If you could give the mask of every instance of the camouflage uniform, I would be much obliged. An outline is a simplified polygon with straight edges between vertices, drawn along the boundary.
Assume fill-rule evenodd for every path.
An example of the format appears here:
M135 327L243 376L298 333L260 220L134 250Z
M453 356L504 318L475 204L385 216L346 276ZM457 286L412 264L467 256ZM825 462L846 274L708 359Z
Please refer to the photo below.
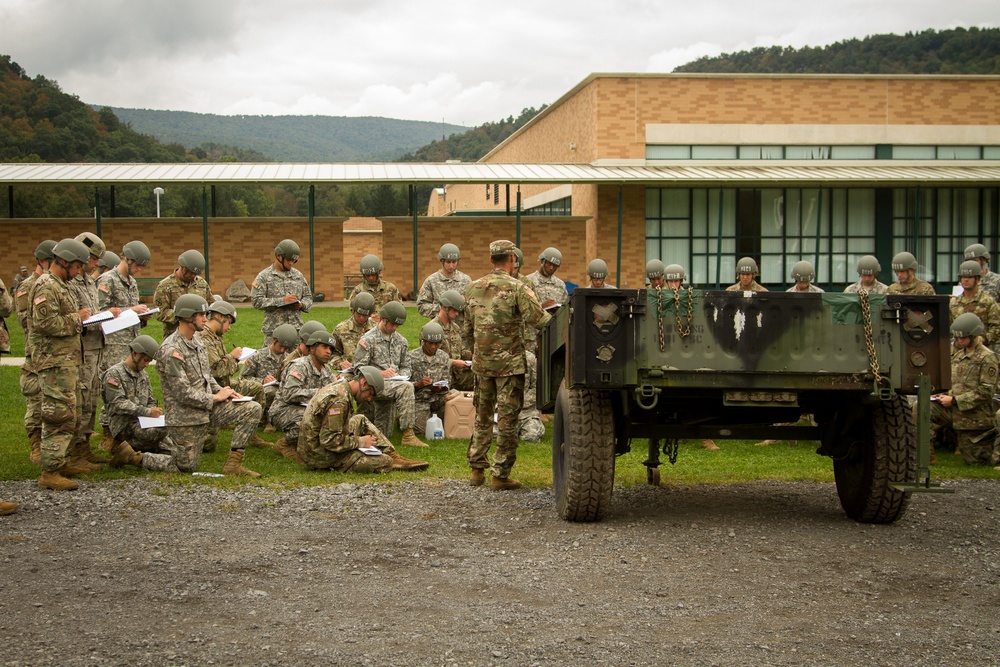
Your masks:
M757 282L755 279L751 284L749 288L743 288L739 282L726 288L726 291L742 291L763 292L767 292L768 290Z
M545 431L536 403L537 379L537 360L534 353L526 351L526 362L525 385L523 406L518 416L518 434L520 440L536 443L541 441Z
M190 284L183 283L177 276L175 272L165 278L158 284L154 293L153 306L160 309L155 316L163 325L165 339L176 331L177 325L174 319L173 306L179 297L185 294L195 294L203 297L210 305L214 299L209 284L200 276L196 276Z
M288 353L281 362L279 368L279 375L277 376L279 382L283 382L286 374L290 365L295 361L304 357L298 347Z
M144 371L134 371L124 360L111 366L102 376L101 390L104 407L101 416L102 427L117 441L127 441L133 450L144 453L141 464L143 468L151 470L176 472L170 448L163 442L167 434L166 428L141 428L138 420L139 416L149 417L153 408L158 406L153 394L148 374Z
M293 267L287 271L277 271L273 264L258 273L251 287L251 303L254 308L265 312L262 328L265 338L265 344L271 342L271 334L277 326L287 323L293 325L297 332L303 323L301 313L310 311L313 303L311 290L303 274ZM301 305L300 309L284 305L284 296L292 294L298 298Z
M196 333L196 337L200 338L207 352L211 374L217 383L222 387L229 386L242 395L252 397L264 411L266 401L261 383L238 375L239 363L234 357L226 353L222 338L207 326L201 331Z
M33 273L22 282L15 294L18 321L21 326L25 336L25 361L22 367L19 379L19 384L26 403L26 409L23 422L29 438L40 437L42 422L40 410L41 392L41 385L32 360L31 330L32 326L32 312L30 294L33 287L39 278L38 274Z
M473 350L473 371L476 376L476 391L474 397L476 416L474 430L466 456L471 468L491 468L494 478L507 478L515 462L518 443L518 414L523 407L525 371L524 326L543 327L550 317L541 307L533 291L501 269L494 268L490 273L470 284L466 291L466 316L463 335L466 342ZM491 467L487 454L492 443L494 411L499 413L497 423L498 431L497 446Z
M564 281L554 275L547 277L543 276L540 270L535 271L524 278L533 285L535 293L539 302L543 302L550 299L554 300L558 304L566 303L568 296Z
M231 450L243 450L253 437L261 415L261 406L253 401L234 403L228 401L216 403L212 396L223 388L212 377L206 349L200 338L196 336L189 340L179 331L164 339L156 359L156 367L161 379L168 439L163 440L168 444L176 466L181 472L192 472L197 469L206 439L213 427L235 426L231 444Z
M375 327L370 318L363 327L359 327L354 321L352 316L335 326L332 333L341 344L341 349L334 351L338 358L338 365L340 360L347 360L353 364L355 354L358 342L362 336ZM334 362L333 356L330 364Z
M984 331L982 335L982 343L988 347L1000 342L1000 307L994 299L978 287L972 296L952 296L950 300L950 322L954 323L956 317L967 312L975 313L984 325Z
M994 428L996 419L993 408L993 396L996 390L998 366L995 354L984 345L979 344L973 350L952 348L952 385L948 395L955 397L951 406L943 407L936 401L931 403L931 429L935 433L943 427L950 427L956 432L959 450L967 465L992 465L996 463L994 452L994 439L987 437L983 442L973 442L977 437Z
M933 287L928 282L915 278L910 284L905 286L898 282L889 285L887 289L887 294L931 295L935 294Z
M994 298L994 300L1000 303L1000 274L988 270L982 277L980 284L980 288L985 292Z
M411 350L408 354L412 374L410 380L418 380L424 377L428 377L434 382L445 380L450 382L450 372L451 360L448 354L439 348L433 357L427 357L421 346ZM413 427L416 432L421 434L425 432L426 423L432 412L440 417L444 416L445 402L450 392L447 388L443 391L434 391L432 386L428 385L414 390L414 422Z
M104 334L100 324L94 324L83 328L82 336L83 350L83 362L80 368L81 402L81 422L77 436L77 442L88 441L94 431L97 402L100 391L100 372L104 342ZM78 307L89 309L92 315L100 312L96 282L84 271L67 283L77 299Z
M67 462L67 453L75 438L81 421L80 368L83 363L83 351L81 341L82 326L77 299L63 279L47 271L35 283L30 292L31 310L30 340L32 363L39 380L41 391L39 412L42 422L41 445L41 467L44 472L54 472Z
M280 372L284 359L288 356L287 352L276 356L271 350L269 345L265 345L246 361L241 374L242 378L262 383L264 378L270 375L277 380L281 377ZM277 385L262 387L265 399L265 415L272 404L278 389Z
M452 289L462 294L472 279L468 275L456 269L455 274L449 277L445 274L443 270L439 270L425 279L420 289L416 303L419 314L429 319L434 319L441 307L440 298L445 291Z
M292 444L298 441L300 424L307 403L319 390L337 379L325 363L322 368L316 369L311 355L297 359L289 365L268 414L271 424L277 429L283 431L287 443Z
M404 380L386 380L384 389L373 401L362 404L359 410L373 421L378 429L389 438L393 432L396 413L401 431L416 428L414 416L414 389L411 382ZM380 328L376 326L362 336L355 352L354 366L373 365L381 370L395 369L398 375L412 376L409 359L408 342L397 330L387 339Z
M1 279L0 282L0 353L11 353L9 332L5 318L15 311L15 304L11 292L8 291Z
M366 292L371 293L375 300L375 304L373 312L377 312L383 306L390 301L398 301L403 302L399 291L393 283L380 279L375 287L370 286L366 280L362 280L352 291L347 301L352 300L356 295L362 292Z
M886 294L888 289L887 285L881 282L876 279L873 285L867 288L866 289L869 294ZM846 293L858 293L862 286L861 281L860 280L846 287L844 291Z
M821 289L810 283L807 290L804 290L804 293L824 293L824 290ZM787 293L791 293L800 291L794 285L786 290Z
M441 343L440 350L444 351L453 360L462 360L471 361L472 356L470 351L465 347L465 343L462 337L462 327L456 322L445 323L439 316L431 320L438 323L445 332L445 338ZM470 391L474 390L475 379L470 366L463 369L451 367L451 387L457 390Z
M114 307L122 309L130 308L139 304L139 292L137 283L134 277L130 275L122 277L116 268L109 271L98 278L96 283L99 309L103 311ZM109 367L119 362L129 355L130 349L129 344L138 336L146 321L144 319L140 324L107 335L105 339L105 347L101 369L102 374Z
M388 455L395 451L390 441L363 414L355 414L355 406L349 382L338 382L323 387L311 400L302 417L297 446L297 461L308 468L325 470L334 469L343 472L369 473L374 472L387 472L392 469L392 460ZM358 450L360 436L373 435L377 441L375 446L383 452L381 456L368 456Z

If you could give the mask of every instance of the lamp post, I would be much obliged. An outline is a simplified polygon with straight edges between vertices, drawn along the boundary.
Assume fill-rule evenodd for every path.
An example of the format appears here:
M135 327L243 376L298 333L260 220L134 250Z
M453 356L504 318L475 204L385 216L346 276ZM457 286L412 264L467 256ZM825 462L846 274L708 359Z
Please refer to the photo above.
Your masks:
M164 189L160 187L156 187L153 191L156 198L156 217L159 218L160 216L160 196L164 194Z

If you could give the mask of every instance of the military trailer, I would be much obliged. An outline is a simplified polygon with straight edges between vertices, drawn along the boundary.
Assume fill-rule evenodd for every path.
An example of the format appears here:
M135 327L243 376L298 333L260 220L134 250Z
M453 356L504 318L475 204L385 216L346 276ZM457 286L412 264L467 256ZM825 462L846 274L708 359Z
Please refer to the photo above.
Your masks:
M950 343L948 297L930 296L680 290L578 288L556 314L540 337L538 403L542 410L554 412L553 471L557 510L565 520L598 521L611 503L616 456L628 452L633 439L648 439L647 478L652 485L660 483L661 454L674 464L680 438L812 440L820 443L816 453L832 458L839 501L849 517L862 522L890 523L904 514L911 492L936 490L929 477L929 395L950 388Z

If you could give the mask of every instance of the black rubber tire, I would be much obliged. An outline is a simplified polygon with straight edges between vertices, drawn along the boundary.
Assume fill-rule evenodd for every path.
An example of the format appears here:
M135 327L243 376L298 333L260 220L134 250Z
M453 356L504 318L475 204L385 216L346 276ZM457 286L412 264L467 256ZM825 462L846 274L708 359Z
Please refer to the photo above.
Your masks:
M553 433L553 483L557 510L560 517L568 521L589 522L601 520L610 503L613 489L615 457L614 448L615 441L613 413L610 399L602 392L580 389L568 389L563 382L557 394Z
M888 401L883 401L868 410L866 423L861 425L865 433L848 458L834 461L834 472L838 494L843 508L849 517L863 523L893 523L904 515L911 493L890 488L891 483L914 481L916 473L917 450L915 420L905 397L897 396Z

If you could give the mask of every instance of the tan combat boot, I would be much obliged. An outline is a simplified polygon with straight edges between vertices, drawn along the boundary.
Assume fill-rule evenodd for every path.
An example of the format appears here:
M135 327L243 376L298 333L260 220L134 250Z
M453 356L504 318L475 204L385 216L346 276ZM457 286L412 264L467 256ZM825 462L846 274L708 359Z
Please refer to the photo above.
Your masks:
M0 502L0 516L4 516L12 514L18 510L19 506L17 503L11 502Z
M702 447L708 450L712 451L716 451L720 449L714 442L714 440L710 439L702 439Z
M469 480L469 485L474 487L481 486L485 483L485 473L483 469L473 468Z
M413 460L403 457L397 452L393 451L387 455L392 459L392 470L408 470L412 471L428 469L430 463L423 461Z
M274 444L274 449L285 458L295 459L297 454L297 448L288 443L284 436L280 437Z
M95 463L90 462L88 456L90 452L89 442L84 441L72 444L68 452L71 462L76 468L80 468L86 472L91 472L95 470L99 470L101 466Z
M770 446L779 444L783 441L775 439L766 439L762 441L755 443L755 446Z
M39 478L37 484L40 489L47 489L56 491L75 490L79 488L78 483L63 476L62 469L55 471L44 471Z
M142 457L142 453L135 452L127 441L114 441L111 451L112 458L110 462L111 467L115 468L119 468L125 465L132 465L137 467L141 467Z
M410 429L406 429L403 433L402 439L400 444L404 446L415 447L429 447L429 445L417 438L412 428Z
M255 432L247 446L248 447L257 447L268 448L272 447L272 443L269 442L263 439Z
M32 463L39 464L41 460L41 429L36 429L29 432L30 453L29 458Z
M254 478L260 477L260 474L248 469L244 468L241 464L245 451L241 449L231 450L222 471L224 475L242 476Z
M113 437L107 429L102 433L102 437L99 445L99 449L108 453L112 452L115 441Z
M93 468L87 462L80 459L70 459L61 467L57 471L59 475L66 477L73 477L89 473Z
M520 489L523 485L518 481L513 479L507 478L493 477L490 483L490 489L494 491L511 490Z
M110 459L94 452L91 447L90 438L88 437L87 439L80 443L80 453L83 458L91 464L102 465L110 462Z

